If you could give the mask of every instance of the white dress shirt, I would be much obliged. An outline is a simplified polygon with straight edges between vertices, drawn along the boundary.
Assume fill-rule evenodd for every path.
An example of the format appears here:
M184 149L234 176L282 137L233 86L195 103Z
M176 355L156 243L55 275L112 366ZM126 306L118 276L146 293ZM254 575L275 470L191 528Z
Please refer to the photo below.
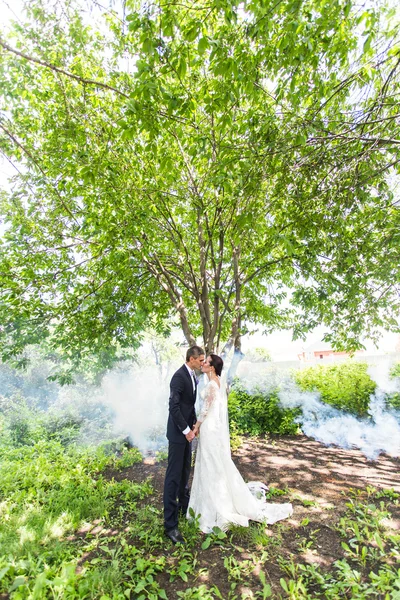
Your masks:
M193 390L194 392L196 388L195 381L195 373L185 362L185 365L191 377L192 382L193 386ZM189 426L188 425L182 433L185 435L187 435L191 430Z

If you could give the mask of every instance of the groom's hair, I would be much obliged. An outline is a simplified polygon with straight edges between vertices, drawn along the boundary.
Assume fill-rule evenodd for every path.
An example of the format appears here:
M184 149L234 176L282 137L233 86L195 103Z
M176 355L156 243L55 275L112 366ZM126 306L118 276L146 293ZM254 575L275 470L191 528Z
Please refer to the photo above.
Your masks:
M191 357L197 358L198 357L205 354L203 349L200 347L195 345L189 348L186 353L186 362L189 362Z

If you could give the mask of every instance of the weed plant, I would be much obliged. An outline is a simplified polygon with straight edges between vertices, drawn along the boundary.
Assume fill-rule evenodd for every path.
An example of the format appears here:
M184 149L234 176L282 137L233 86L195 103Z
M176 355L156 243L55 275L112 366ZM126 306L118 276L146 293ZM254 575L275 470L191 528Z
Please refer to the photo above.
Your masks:
M180 519L180 528L187 542L185 546L174 546L163 536L162 512L156 501L150 481L136 482L121 477L124 467L128 475L132 461L142 460L134 448L118 456L108 454L106 446L93 448L64 447L59 441L47 440L24 446L14 446L3 430L3 443L0 447L0 496L0 593L12 600L36 599L151 600L180 598L238 600L249 598L290 598L294 600L317 598L363 600L370 597L391 600L400 594L400 535L390 527L391 508L398 510L400 496L392 490L351 491L344 514L336 520L335 531L342 543L342 555L328 571L306 560L307 553L318 553L318 529L305 518L296 533L288 523L275 524L271 529L253 522L248 528L232 527L227 532L216 529L206 536L198 531L198 517ZM268 574L272 564L281 571L280 591L271 585ZM289 490L270 489L269 498L287 495L292 500ZM211 570L218 565L219 580L212 581ZM292 552L287 552L286 544L290 536ZM293 539L298 548L293 552Z

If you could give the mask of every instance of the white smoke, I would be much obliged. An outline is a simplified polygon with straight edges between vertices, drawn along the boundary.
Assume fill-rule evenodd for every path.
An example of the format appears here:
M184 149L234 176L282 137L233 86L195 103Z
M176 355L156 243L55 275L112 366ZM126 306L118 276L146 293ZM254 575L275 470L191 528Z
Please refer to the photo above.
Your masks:
M377 384L376 392L371 396L369 412L369 418L359 418L345 413L320 401L318 393L302 392L292 380L286 379L281 385L279 396L282 406L286 408L300 407L303 413L299 420L302 424L303 433L327 445L337 445L343 448L359 448L369 459L374 460L382 451L394 457L400 457L400 416L398 412L388 409L385 402L386 394L399 391L398 381L389 378L390 362L378 366L368 369L371 377Z
M173 358L167 353L168 360L163 369L154 365L147 357L142 363L145 367L126 363L107 374L98 388L85 384L53 389L49 412L55 416L61 414L83 419L77 443L92 443L126 437L144 453L153 452L166 445L166 426L168 414L169 382L173 372L184 361L178 352ZM329 445L333 444L345 448L359 448L368 458L373 459L383 452L395 457L400 457L400 411L389 410L386 404L386 395L400 391L399 378L391 379L389 375L390 361L369 368L369 374L377 384L376 392L371 397L368 418L358 418L336 409L322 402L317 393L301 391L287 371L279 369L275 363L252 364L244 360L240 364L239 375L242 384L252 393L279 390L280 403L286 408L300 407L302 411L301 423L304 434ZM201 409L201 391L204 377L200 379L197 410ZM43 392L38 388L35 393L49 393L46 387ZM24 395L30 396L29 390L24 388ZM226 371L230 367L227 360Z
M101 389L102 402L110 407L114 415L112 428L115 435L129 437L130 441L144 453L155 451L166 444L166 429L168 410L169 387L167 382L160 379L157 375L156 369L148 368L137 370L133 368L125 372L111 372L103 378Z
M388 359L376 365L370 365L368 368L368 372L371 378L377 385L377 390L389 394L400 391L400 385L399 378L396 377L392 378L390 376L390 370L392 366L393 362L389 359Z

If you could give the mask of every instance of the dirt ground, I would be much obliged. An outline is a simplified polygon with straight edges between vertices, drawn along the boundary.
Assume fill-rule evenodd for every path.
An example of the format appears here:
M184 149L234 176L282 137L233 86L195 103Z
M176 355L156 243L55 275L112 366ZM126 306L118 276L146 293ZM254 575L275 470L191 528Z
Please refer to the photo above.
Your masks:
M363 489L367 486L378 488L391 488L400 493L400 459L381 454L375 461L368 460L358 449L344 449L336 447L328 447L303 435L295 436L273 436L263 439L257 438L247 439L232 457L241 474L246 481L259 480L274 488L289 488L292 494L302 499L316 502L323 508L328 505L339 508L344 502L343 494L352 489ZM162 491L166 465L166 460L156 464L152 457L147 457L142 464L137 464L130 468L129 473L133 480L139 481L151 477L160 506L162 502Z
M343 557L340 537L335 527L346 508L347 496L357 489L364 490L369 486L380 489L392 488L400 493L400 459L381 454L375 461L369 460L357 449L348 450L327 446L301 435L288 437L271 436L265 439L246 439L242 446L231 456L246 481L259 480L271 487L287 490L288 495L275 497L273 502L287 502L289 497L294 509L292 517L284 522L284 527L279 529L281 540L279 551L282 556L292 557L299 552L299 540L312 534L317 552L310 553L309 560L327 569L337 560ZM161 509L162 503L162 492L166 462L155 463L154 459L148 458L123 473L138 482L150 477L156 492L153 502ZM208 571L208 585L211 581L216 582L225 599L229 593L229 585L221 556L221 548L217 547L203 551L199 548L198 563ZM279 581L283 574L276 560L270 558L266 575L274 593L282 592ZM177 581L172 585L166 581L162 583L170 599L176 597L177 589L185 590L183 582L177 588ZM398 505L392 513L392 528L400 531L400 508ZM237 552L236 560L244 560L248 554L245 547ZM277 524L268 528L273 536L276 531Z

